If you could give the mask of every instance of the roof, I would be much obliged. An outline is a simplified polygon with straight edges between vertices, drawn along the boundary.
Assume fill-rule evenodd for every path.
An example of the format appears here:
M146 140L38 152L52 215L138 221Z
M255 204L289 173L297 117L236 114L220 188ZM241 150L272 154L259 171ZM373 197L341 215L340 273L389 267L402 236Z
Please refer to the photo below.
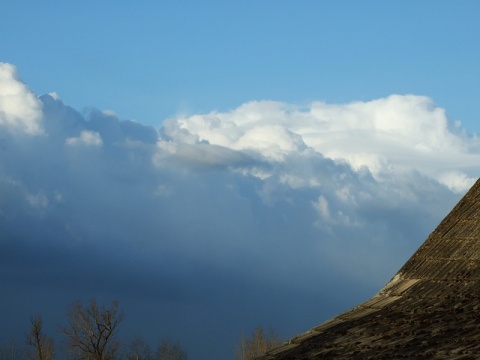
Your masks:
M480 179L473 186L385 287L371 299L296 337L281 346L266 353L261 359L345 359L360 358L379 359L420 358L424 357L440 359L472 359L480 355Z

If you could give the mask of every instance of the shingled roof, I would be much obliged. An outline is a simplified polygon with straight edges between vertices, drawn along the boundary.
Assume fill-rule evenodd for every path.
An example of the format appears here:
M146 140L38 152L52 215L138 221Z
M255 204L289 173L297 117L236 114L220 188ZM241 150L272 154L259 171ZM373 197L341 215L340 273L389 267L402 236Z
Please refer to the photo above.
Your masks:
M480 357L480 179L475 184L431 234L423 244L384 288L371 299L292 339L283 345L269 352L260 359L342 359L365 358L374 359L425 358L448 359L471 359Z

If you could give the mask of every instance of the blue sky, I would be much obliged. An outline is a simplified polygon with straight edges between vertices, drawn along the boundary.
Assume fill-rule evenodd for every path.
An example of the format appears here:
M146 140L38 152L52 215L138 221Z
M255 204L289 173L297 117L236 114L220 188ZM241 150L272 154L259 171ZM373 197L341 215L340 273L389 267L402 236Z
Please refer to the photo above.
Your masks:
M429 96L472 131L477 131L476 96L479 92L480 45L474 40L479 31L478 18L480 5L473 1L427 1L388 2L379 1L360 2L350 1L262 1L225 2L221 1L180 1L100 2L88 1L73 3L54 2L40 3L24 1L9 2L3 5L2 34L2 59L20 68L25 79L38 94L55 91L69 104L79 109L89 106L115 110L121 118L133 119L158 126L166 118L184 112L193 113L232 109L249 100L274 100L297 103L318 100L335 103L374 99L392 94L412 94Z
M140 335L152 344L165 336L183 344L191 359L232 359L235 342L258 325L272 327L285 337L293 336L364 300L383 287L474 182L480 172L480 146L477 104L479 89L480 46L478 42L480 5L473 1L334 1L216 1L58 2L15 1L2 4L0 29L0 319L9 326L0 329L0 343L14 338L22 342L31 315L43 314L47 332L60 339L57 325L65 321L66 305L78 299L119 300L126 317L120 334L125 341Z

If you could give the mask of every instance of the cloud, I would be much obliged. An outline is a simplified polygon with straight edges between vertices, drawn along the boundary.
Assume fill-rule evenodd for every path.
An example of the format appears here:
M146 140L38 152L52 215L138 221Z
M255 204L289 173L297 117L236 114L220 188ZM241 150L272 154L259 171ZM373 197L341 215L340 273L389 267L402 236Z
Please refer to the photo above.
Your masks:
M372 295L392 276L460 197L478 173L479 140L448 120L444 111L426 97L394 95L373 101L344 104L325 104L317 101L303 106L270 101L248 102L228 112L217 112L167 119L159 130L137 122L119 119L115 112L92 109L82 114L63 103L57 93L36 97L16 76L13 65L3 64L0 94L15 93L15 102L0 101L1 126L7 130L0 139L0 272L5 280L0 286L0 308L7 329L0 336L24 336L29 316L36 312L62 323L65 305L78 298L119 299L126 315L123 337L142 335L152 342L165 335L186 345L192 357L219 359L229 357L241 332L260 324L274 327L287 336L310 327Z
M464 191L473 184L480 161L477 138L466 136L458 125L449 123L444 110L436 106L429 98L411 95L392 95L386 98L371 101L332 105L318 102L303 107L271 101L251 102L226 113L213 113L170 120L166 128L168 134L177 141L182 141L186 136L239 151L253 151L266 160L281 161L290 153L300 154L315 152L338 162L345 162L357 171L365 166L379 180L407 172L417 171L444 184L456 191Z
M42 112L41 111L41 103L25 84L19 81L18 75L16 69L13 65L6 63L0 63L0 125L13 132L23 132L32 135L37 135L43 132L41 121Z
M75 137L67 138L66 140L66 144L69 145L73 146L77 145L96 146L101 146L102 144L102 140L99 134L99 133L86 130L81 132L79 137Z

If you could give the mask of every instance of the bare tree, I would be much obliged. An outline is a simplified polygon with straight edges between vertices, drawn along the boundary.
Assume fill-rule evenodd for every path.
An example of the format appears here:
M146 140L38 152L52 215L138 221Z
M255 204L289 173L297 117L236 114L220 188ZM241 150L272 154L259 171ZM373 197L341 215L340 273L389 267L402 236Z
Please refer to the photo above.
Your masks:
M86 360L113 360L119 347L119 344L115 337L120 323L123 319L123 315L119 311L119 305L117 301L113 302L110 307L98 306L95 300L91 300L89 304L84 307L81 302L77 302L72 305L68 312L69 325L61 328L62 332L68 337L68 344L74 355L77 359Z
M130 343L126 355L127 360L152 360L152 356L149 345L142 340L141 338L137 337Z
M25 350L26 355L28 359L33 360L54 360L55 356L54 344L53 339L45 335L42 330L43 322L41 316L37 316L30 319L31 325L30 331L26 338L25 342L27 346Z
M276 347L282 344L283 340L277 336L273 330L270 330L268 334L265 334L263 328L259 326L254 331L251 337L247 338L243 334L237 349L235 356L235 360L250 360L255 359L263 354L267 351Z
M0 346L0 360L24 360L24 354L21 348L16 342L12 340L13 341L1 343Z
M181 348L179 343L173 343L166 339L161 342L158 348L155 355L155 360L187 360L187 353Z

